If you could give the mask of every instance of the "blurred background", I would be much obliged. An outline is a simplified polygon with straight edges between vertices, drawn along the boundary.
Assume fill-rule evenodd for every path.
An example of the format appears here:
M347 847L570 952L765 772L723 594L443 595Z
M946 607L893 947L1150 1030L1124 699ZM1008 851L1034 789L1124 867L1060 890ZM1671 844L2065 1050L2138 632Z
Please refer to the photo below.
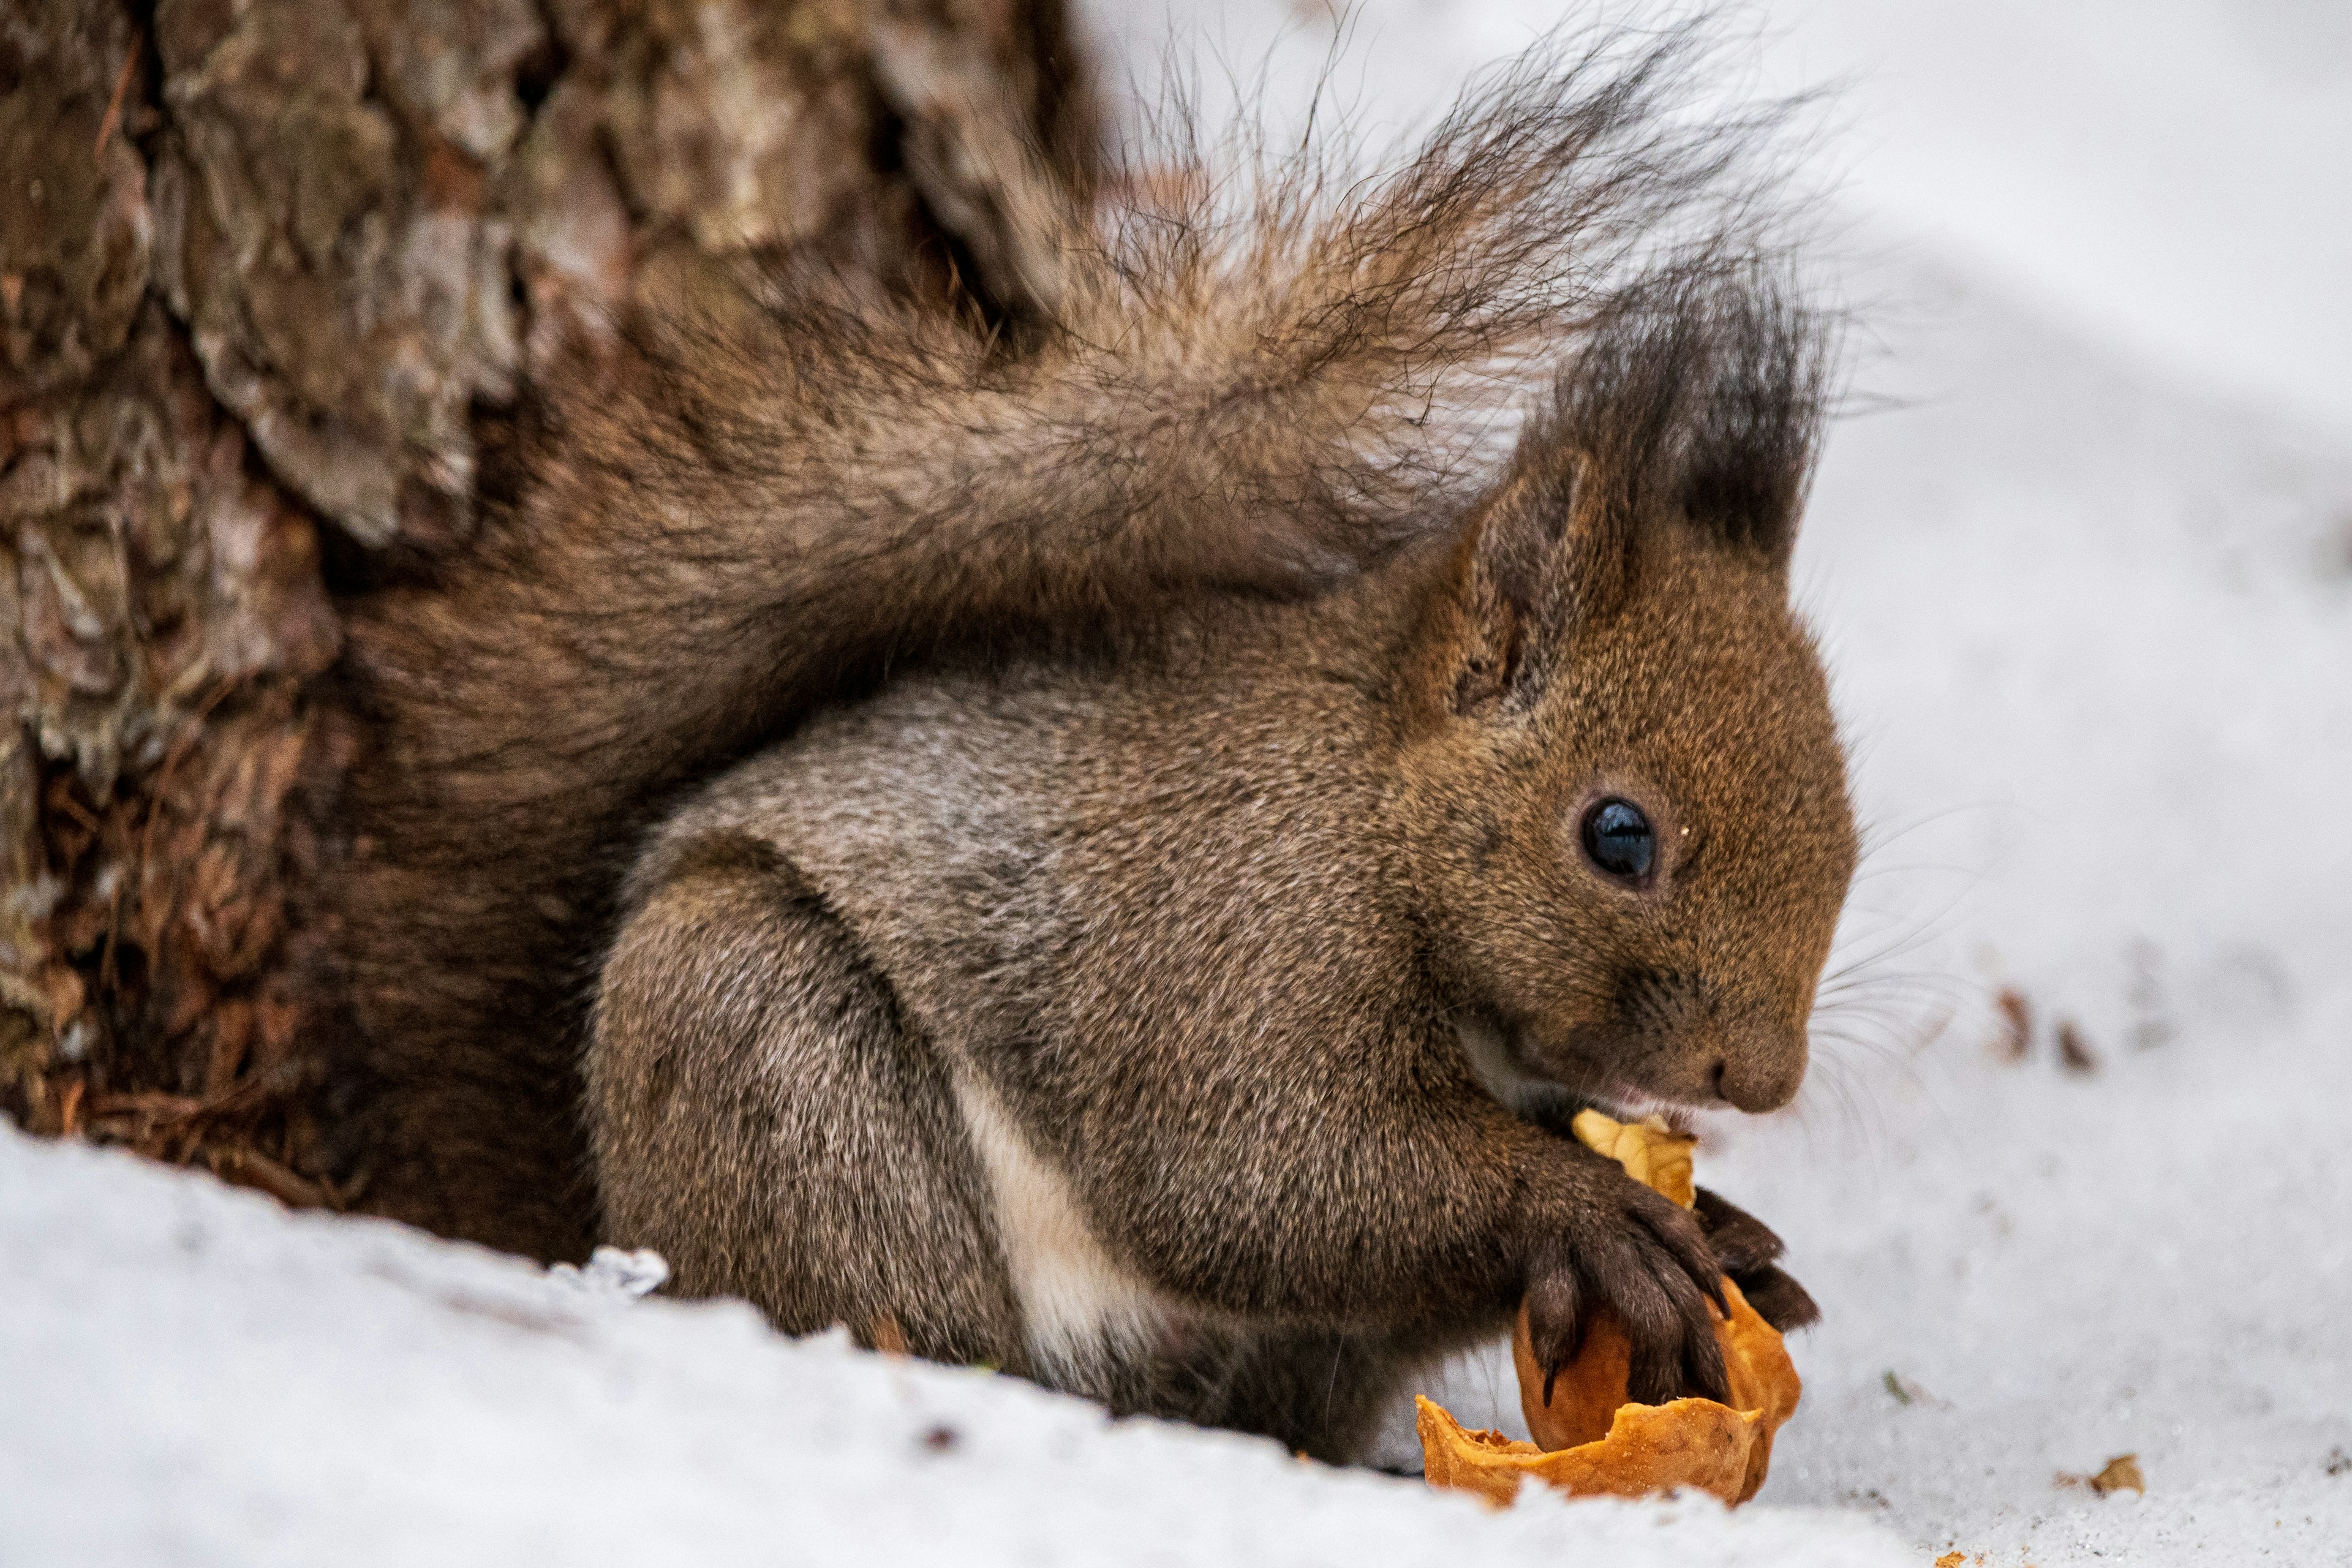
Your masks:
M1826 90L1827 163L1841 172L1843 210L1922 241L2128 353L2266 408L2347 429L2352 423L2352 11L2326 0L2164 0L2142 5L2099 0L2053 6L1998 0L1872 5L1864 0L1780 0L1725 9L1732 31L1752 40L1750 87L1766 92ZM1335 95L1369 123L1407 124L1475 67L1512 52L1564 17L1563 6L1502 0L1375 0L1338 12L1317 0L1282 6L1095 0L1082 7L1132 84L1151 96L1168 58L1197 60L1202 42L1246 74L1271 47L1288 66L1276 83L1290 100L1342 34ZM1619 4L1573 14L1637 16Z

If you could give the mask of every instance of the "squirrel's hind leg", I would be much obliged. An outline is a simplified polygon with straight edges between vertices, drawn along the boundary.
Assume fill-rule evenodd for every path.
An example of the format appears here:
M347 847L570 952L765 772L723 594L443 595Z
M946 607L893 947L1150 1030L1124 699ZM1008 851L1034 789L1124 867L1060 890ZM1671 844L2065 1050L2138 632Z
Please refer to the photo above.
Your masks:
M866 1343L894 1342L928 1359L1021 1368L1021 1318L984 1206L985 1185L957 1110L944 1066L902 1019L892 992L794 868L765 843L719 831L670 854L662 878L635 902L604 963L587 1064L587 1112L606 1240L660 1250L682 1295L740 1295L791 1333L845 1324Z
M1344 1334L1325 1330L1268 1328L1238 1334L1214 1376L1190 1383L1163 1374L1160 1397L1137 1402L1148 1410L1199 1424L1270 1436L1295 1453L1334 1465L1364 1462L1391 1404L1401 1398L1411 1376L1435 1358L1428 1349L1374 1331Z

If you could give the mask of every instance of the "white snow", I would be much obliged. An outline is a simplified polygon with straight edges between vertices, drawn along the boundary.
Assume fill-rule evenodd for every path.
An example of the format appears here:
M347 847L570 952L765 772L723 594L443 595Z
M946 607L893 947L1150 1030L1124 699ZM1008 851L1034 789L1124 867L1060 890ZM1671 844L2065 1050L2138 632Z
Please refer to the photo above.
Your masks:
M1950 278L1922 277L1917 312L1873 378L1920 401L1842 429L1822 477L1802 570L1834 658L1867 812L1885 832L1857 912L1858 946L1920 939L1888 963L1887 1015L1856 1021L1884 1054L1832 1055L1806 1117L1731 1131L1719 1178L1784 1231L1828 1314L1800 1353L1813 1403L1782 1450L1769 1499L1861 1504L1916 1541L1989 1552L1991 1562L2352 1562L2352 1354L2339 1306L2352 1280L2352 816L2343 808L2352 750L2352 446L2201 401ZM2031 1061L2003 1066L1988 1051L1982 986L2014 984L2042 1014ZM2137 1450L2150 1488L2144 1502L2053 1489L2055 1471L2085 1472ZM2103 1065L2095 1077L2063 1073L2049 1030L2071 1017ZM1959 1016L1932 1045L1901 1040L1899 1024L1958 1002ZM1947 1403L1901 1407L1885 1388L1891 1370ZM1906 989L1901 971L1948 977Z
M1935 235L1867 178L1851 289L1874 304L1864 390L1900 401L1841 423L1829 449L1797 575L1832 664L1873 844L1841 956L1851 959L1806 1096L1784 1117L1708 1126L1700 1175L1779 1227L1827 1321L1793 1342L1808 1393L1756 1506L1528 1502L1501 1515L1399 1479L1301 1466L1263 1442L1126 1422L1008 1380L776 1339L740 1307L630 1300L643 1266L569 1280L380 1224L287 1215L266 1200L104 1153L0 1135L0 1564L819 1561L992 1563L1919 1563L1954 1549L2001 1568L2093 1562L2352 1563L2352 1342L2338 1305L2352 1289L2352 420L2299 425L2274 409L2329 410L2297 371L2246 395L2275 346L2224 364L2230 399L2183 373L2185 338L2127 335L2134 314L2070 302L2063 278L2011 295L1972 258L2031 248L2014 211L1965 200ZM1360 104L1404 119L1526 28L1509 5L1390 0L1358 24L1373 61ZM2025 154L1958 146L1966 126L1932 104L1895 121L1882 171ZM1508 1370L1491 1357L1450 1368L1442 1394L1466 1421L1517 1422ZM2059 139L2038 195L2102 177L2100 138ZM2027 1061L2000 1059L1995 989L2026 996L2037 1025ZM2146 1498L2058 1484L2137 1452ZM2284 113L2218 64L2237 105L2216 133ZM2098 1058L2094 1074L2063 1071L2053 1035L2065 1019ZM1105 13L1129 48L1150 47L1157 12ZM2312 215L2277 213L2270 239L2292 249ZM2292 306L2311 279L2288 266L2272 291ZM2305 368L2342 365L2315 326Z
M859 1352L840 1338L780 1340L742 1305L631 1301L625 1288L595 1288L385 1224L286 1215L268 1200L102 1151L41 1145L0 1127L0 1562L11 1568L255 1565L866 1563L1226 1565L1463 1561L1545 1568L1580 1558L1620 1565L1869 1568L1908 1561L1889 1536L1861 1519L1799 1510L1536 1501L1506 1514L1406 1479L1302 1464L1266 1441L1106 1418L1097 1408L983 1372L939 1368Z

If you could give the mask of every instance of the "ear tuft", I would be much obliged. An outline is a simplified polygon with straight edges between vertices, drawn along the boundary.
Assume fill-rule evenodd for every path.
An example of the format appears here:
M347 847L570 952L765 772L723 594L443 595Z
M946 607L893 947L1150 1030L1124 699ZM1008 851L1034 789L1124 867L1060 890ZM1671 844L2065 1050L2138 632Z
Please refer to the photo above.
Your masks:
M1559 387L1558 425L1549 435L1588 453L1591 477L1629 549L1640 522L1672 509L1709 536L1785 566L1817 453L1833 355L1829 321L1780 279L1752 273L1677 282L1628 300L1602 324Z
M1785 570L1819 448L1834 356L1834 335L1826 317L1777 289L1756 288L1726 292L1713 301L1709 313L1709 363L1704 395L1694 410L1685 447L1679 487L1681 507L1695 525Z

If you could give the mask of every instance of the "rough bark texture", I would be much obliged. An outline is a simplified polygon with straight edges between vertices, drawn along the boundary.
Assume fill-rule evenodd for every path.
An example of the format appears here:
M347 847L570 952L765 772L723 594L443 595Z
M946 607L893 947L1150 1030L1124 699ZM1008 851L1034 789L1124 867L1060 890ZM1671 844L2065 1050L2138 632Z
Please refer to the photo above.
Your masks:
M348 596L467 547L528 434L535 381L649 289L693 286L700 260L744 251L809 250L985 317L1003 253L977 214L927 208L908 171L954 158L960 104L1006 98L1075 165L1094 125L1056 0L16 0L0 13L0 517L13 565L0 579L0 1106L34 1130L113 1138L308 1202L348 1203L354 1161L331 1159L335 1100L324 1064L345 1000L330 894L352 847L337 833L340 783L365 739L331 694Z

